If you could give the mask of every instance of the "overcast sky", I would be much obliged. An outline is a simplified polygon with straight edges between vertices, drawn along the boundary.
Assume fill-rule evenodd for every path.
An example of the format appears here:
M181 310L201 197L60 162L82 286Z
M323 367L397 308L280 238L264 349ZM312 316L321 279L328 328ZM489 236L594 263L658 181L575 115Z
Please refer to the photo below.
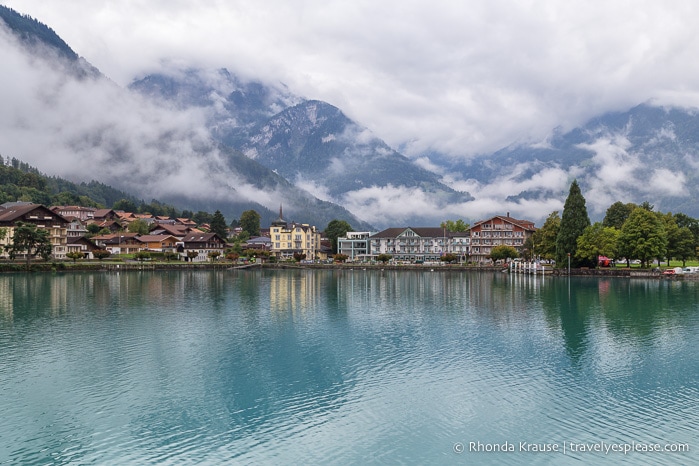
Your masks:
M225 67L244 77L284 83L296 94L332 103L394 147L413 157L430 150L458 157L490 152L516 141L542 140L554 126L572 127L606 110L623 110L648 100L686 105L699 103L699 37L696 33L699 1L538 0L534 1L469 0L465 1L354 0L331 1L304 0L226 1L138 0L124 1L78 0L6 0L3 4L49 25L78 53L119 84L125 85L135 78L173 64Z

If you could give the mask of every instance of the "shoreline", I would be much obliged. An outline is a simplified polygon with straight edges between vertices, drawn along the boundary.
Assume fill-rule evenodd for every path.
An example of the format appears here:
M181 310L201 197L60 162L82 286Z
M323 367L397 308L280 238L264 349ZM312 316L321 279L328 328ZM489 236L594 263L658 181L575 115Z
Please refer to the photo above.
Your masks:
M24 263L0 263L0 273L73 272L106 272L158 270L241 270L268 269L325 270L340 271L344 270L409 271L490 273L501 272L513 273L519 275L550 276L559 277L576 276L632 278L677 279L692 279L699 280L699 274L689 275L675 275L667 276L658 271L647 269L624 268L606 269L570 269L570 275L567 269L547 269L543 272L533 274L529 272L513 271L506 267L498 266L426 265L408 264L404 265L388 264L314 264L272 263L240 265L229 263L143 263L127 262L121 263L95 262L85 263L45 262L35 262L31 264L31 268L28 272Z

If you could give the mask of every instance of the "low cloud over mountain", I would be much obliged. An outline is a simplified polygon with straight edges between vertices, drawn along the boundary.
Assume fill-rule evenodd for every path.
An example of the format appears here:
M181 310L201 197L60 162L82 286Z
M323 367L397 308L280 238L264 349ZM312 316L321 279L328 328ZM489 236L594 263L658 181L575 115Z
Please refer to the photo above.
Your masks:
M142 76L125 89L110 81L59 40L29 40L0 23L0 59L6 65L0 80L0 130L0 154L24 160L45 172L77 181L95 179L133 192L139 196L179 202L182 207L211 210L219 207L229 218L250 207L261 211L264 222L274 217L281 203L288 218L324 225L333 218L346 218L357 228L403 225L434 225L446 219L462 218L471 221L509 212L514 216L541 221L553 210L561 210L571 180L578 179L593 217L600 218L612 202L651 202L659 209L699 216L695 203L699 157L699 117L691 110L641 105L628 111L605 114L573 130L555 130L539 143L515 143L494 153L460 158L431 151L404 156L359 122L355 122L336 106L299 96L285 86L237 76L227 71L178 66L162 67L159 72Z

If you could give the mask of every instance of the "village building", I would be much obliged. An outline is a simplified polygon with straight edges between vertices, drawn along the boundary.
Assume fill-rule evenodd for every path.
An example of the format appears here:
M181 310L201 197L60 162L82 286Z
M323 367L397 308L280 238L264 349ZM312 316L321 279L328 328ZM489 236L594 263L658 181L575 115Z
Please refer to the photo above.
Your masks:
M280 206L279 218L272 222L270 228L271 250L272 254L279 260L289 260L294 258L294 254L305 254L306 260L314 260L322 258L321 239L321 235L315 226L292 222L290 223L283 219L282 210Z
M38 204L21 202L5 203L0 208L0 228L5 228L5 234L0 237L0 244L2 246L2 257L8 257L6 246L10 245L18 222L22 222L32 224L39 228L47 230L52 247L52 257L55 259L65 259L67 252L67 228L69 221L59 214L51 210L46 206Z
M227 245L226 240L222 238L216 233L212 233L192 232L185 236L177 245L177 250L183 260L195 262L211 261L210 253L218 253L219 258L223 256ZM192 257L187 253L193 253L196 252L196 256Z
M53 206L49 208L53 211L66 218L74 217L80 219L83 223L94 218L94 214L97 209L92 207L72 206Z
M370 243L369 239L372 234L371 232L347 232L345 237L337 238L338 254L342 254L347 256L349 261L367 260L370 255Z
M95 242L95 244L107 250L112 254L133 254L146 248L138 238L138 233L119 232L110 234L96 236L91 239Z
M93 251L105 249L98 246L92 241L85 237L69 237L67 244L67 253L76 252L81 252L84 258L89 259L94 259Z
M371 257L375 257L380 254L390 254L395 261L418 263L439 261L442 255L452 253L451 233L440 227L400 227L396 228L388 228L369 237Z
M190 233L201 232L201 231L189 225L181 224L156 224L149 234L156 235L163 235L161 234L171 235L181 240Z
M86 223L77 217L72 217L64 217L70 222L67 226L67 234L68 238L75 238L85 236L87 233Z
M536 229L533 222L526 220L521 220L510 217L509 212L504 216L495 216L488 219L477 222L470 228L471 252L470 251L471 260L478 263L490 262L490 254L493 247L501 245L511 246L521 253L524 247L525 241L532 236Z
M99 222L107 220L119 220L120 217L116 211L112 209L96 209L93 214L93 219Z
M143 235L136 237L143 245L145 250L156 252L176 252L179 239L170 234L162 234L158 235Z
M245 244L244 249L248 249L268 251L272 249L271 239L269 237L261 236L256 236L258 237L253 237L246 241Z

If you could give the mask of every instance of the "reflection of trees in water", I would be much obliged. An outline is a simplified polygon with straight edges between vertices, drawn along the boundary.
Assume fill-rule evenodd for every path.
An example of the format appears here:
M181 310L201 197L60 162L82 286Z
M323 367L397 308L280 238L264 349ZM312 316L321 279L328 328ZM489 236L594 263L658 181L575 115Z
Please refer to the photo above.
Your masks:
M622 279L596 279L573 277L550 280L550 286L542 288L541 300L545 314L551 326L560 325L568 354L576 363L587 352L591 332L598 330L595 326L598 318L604 323L604 328L615 338L628 344L638 344L663 332L670 326L689 324L696 313L696 304L699 298L699 288L696 284L662 280Z
M578 364L586 351L589 341L587 322L591 307L595 305L597 289L597 283L592 280L579 280L575 278L569 278L561 279L553 278L548 286L542 292L542 305L547 318L551 325L560 325L566 350L573 363Z

